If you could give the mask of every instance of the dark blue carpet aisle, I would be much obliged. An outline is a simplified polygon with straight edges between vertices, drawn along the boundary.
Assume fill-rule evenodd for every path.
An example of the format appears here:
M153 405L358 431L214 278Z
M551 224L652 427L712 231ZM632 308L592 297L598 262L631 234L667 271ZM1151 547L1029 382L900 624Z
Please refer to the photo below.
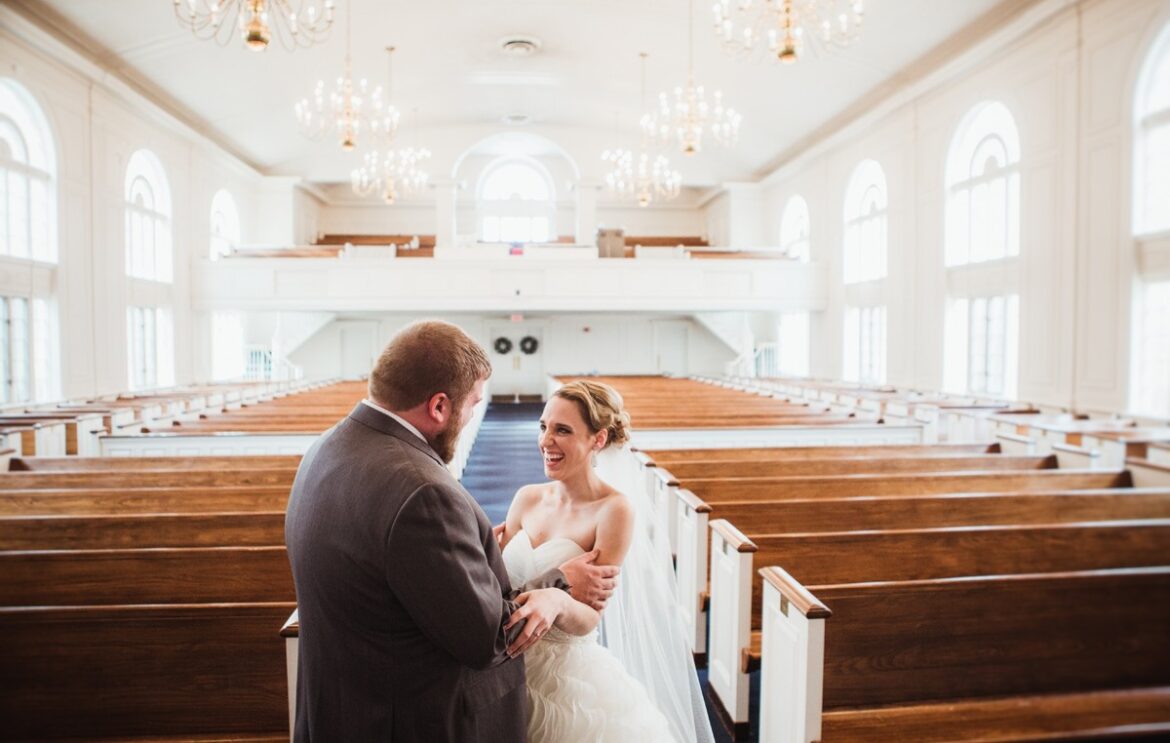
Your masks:
M539 418L544 406L538 403L525 404L490 404L463 474L462 484L480 504L493 524L503 523L514 492L522 485L545 481L541 459L537 445ZM716 742L729 743L730 739L715 717L708 700L708 713L712 720ZM699 675L701 684L706 692L706 670L700 668ZM758 695L756 688L758 673L753 675L753 702ZM758 719L758 706L753 703L752 714L754 719Z

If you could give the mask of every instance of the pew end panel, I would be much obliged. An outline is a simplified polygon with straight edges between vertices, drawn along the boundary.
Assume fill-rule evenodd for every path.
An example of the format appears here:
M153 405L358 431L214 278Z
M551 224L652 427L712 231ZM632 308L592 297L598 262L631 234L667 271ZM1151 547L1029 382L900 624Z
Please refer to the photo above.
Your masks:
M831 611L780 567L761 568L760 573L765 580L762 615L762 654L765 661L761 668L761 699L768 702L761 705L760 740L778 743L810 743L821 739L825 622L831 615Z
M685 626L692 643L692 653L705 658L707 650L707 624L706 595L708 583L708 554L709 532L708 521L711 508L688 489L682 488L676 490L678 527L679 540L676 561L676 577L680 606L683 613Z
M656 525L665 527L665 534L654 534L655 541L661 541L666 543L669 554L676 556L678 549L677 500L676 494L680 484L677 478L667 469L660 467L649 470L652 478L653 490L652 502Z
M285 651L288 697L288 713L290 733L295 730L297 677L299 666L299 617L298 610L294 609L280 630L280 636L285 640Z
M751 646L753 561L756 545L726 520L711 521L710 600L710 636L708 640L708 676L715 704L722 707L722 714L736 730L749 722L749 676L742 667L744 654Z
M1126 460L1125 465L1131 474L1135 487L1170 487L1170 463L1162 464L1146 459L1131 459Z

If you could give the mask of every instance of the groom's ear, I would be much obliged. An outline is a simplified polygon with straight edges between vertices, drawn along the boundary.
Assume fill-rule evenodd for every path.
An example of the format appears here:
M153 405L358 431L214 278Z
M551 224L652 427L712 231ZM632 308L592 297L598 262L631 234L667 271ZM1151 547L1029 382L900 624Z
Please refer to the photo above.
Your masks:
M433 395L427 402L427 414L436 423L443 423L452 411L452 406L450 398L444 392L440 392Z

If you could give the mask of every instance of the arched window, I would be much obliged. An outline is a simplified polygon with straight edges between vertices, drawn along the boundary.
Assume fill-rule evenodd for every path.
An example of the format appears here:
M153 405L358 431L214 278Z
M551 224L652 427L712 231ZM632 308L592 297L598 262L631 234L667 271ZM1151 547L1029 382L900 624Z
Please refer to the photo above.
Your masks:
M865 160L857 166L850 179L846 192L844 216L845 225L844 282L848 284L881 279L887 275L887 191L885 175L880 165L872 160Z
M809 221L809 213L807 204L803 198L798 195L794 195L788 199L782 215L780 233L780 244L785 255L803 262L809 261L810 257Z
M489 165L484 171L477 190L480 219L480 239L485 242L547 242L554 239L553 228L555 221L555 195L551 177L537 161L526 158L506 158Z
M125 184L125 215L126 271L130 277L169 283L173 280L172 265L171 200L168 182L161 163L153 153L147 150L138 150L131 157L127 168Z
M218 190L212 200L210 218L210 259L215 260L230 253L232 249L240 243L240 231L239 216L235 201L230 192L225 189Z
M978 105L965 117L951 143L946 170L947 199L945 260L948 267L993 260L1019 255L1020 176L1019 171L1020 149L1018 132L1010 111L1000 102L986 102Z
M0 77L0 254L53 263L57 261L56 228L56 155L52 134L42 110L29 92L14 81Z
M1157 250L1162 253L1170 228L1170 23L1162 31L1145 60L1135 89L1134 112L1134 178L1133 231L1143 252L1149 246L1162 245ZM1138 260L1139 274L1135 283L1132 343L1131 406L1135 412L1158 417L1170 417L1170 271L1159 260Z

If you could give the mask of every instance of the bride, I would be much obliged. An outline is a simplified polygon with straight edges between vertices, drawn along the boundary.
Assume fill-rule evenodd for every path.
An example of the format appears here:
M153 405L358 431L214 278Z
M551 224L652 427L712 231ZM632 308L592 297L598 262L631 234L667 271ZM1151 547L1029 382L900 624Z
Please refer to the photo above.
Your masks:
M525 593L517 599L522 605L506 626L528 622L510 652L526 655L529 743L593 742L684 743L713 740L698 686L693 660L683 638L668 574L669 558L655 559L638 505L597 477L594 457L608 446L619 446L628 439L629 420L619 394L610 386L590 381L574 381L560 388L548 402L540 421L539 445L549 483L524 486L514 495L500 539L511 584L520 585L551 568L587 552L597 552L596 564L622 565L623 578L603 622L600 611L569 599L554 607Z

